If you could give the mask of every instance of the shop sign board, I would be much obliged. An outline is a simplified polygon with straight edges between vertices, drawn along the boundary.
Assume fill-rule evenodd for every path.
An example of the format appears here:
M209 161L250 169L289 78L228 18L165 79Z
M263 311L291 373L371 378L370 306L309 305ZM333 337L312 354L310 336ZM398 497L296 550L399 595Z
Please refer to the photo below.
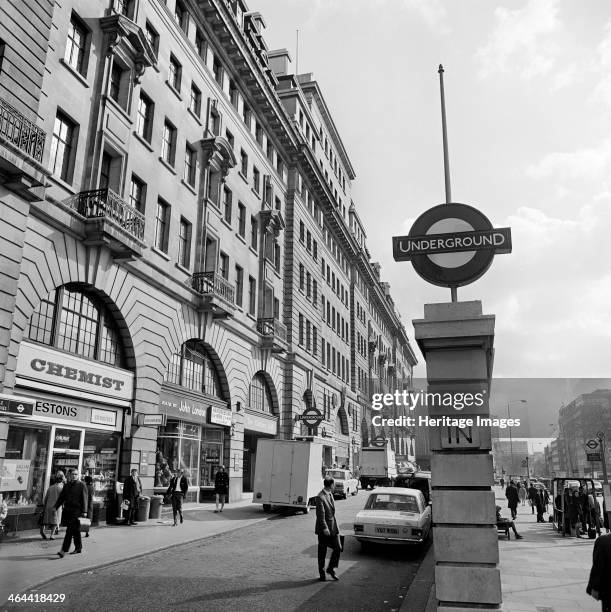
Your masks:
M278 421L277 417L271 418L254 414L247 411L244 418L244 428L248 430L271 435L277 435L278 427Z
M5 413L21 415L27 416L32 415L34 407L34 401L30 399L13 396L4 394L0 394L0 414Z
M162 389L160 393L159 407L160 413L173 417L177 417L184 420L205 423L207 415L207 406L203 403Z
M31 460L17 459L0 459L0 492L15 491L25 490L28 488Z
M142 413L138 415L138 425L143 426L164 426L166 423L166 414L142 414Z
M590 452L586 453L586 460L590 462L597 462L601 461L601 456L600 452Z
M133 400L133 373L128 371L78 357L43 346L21 342L17 363L16 374L21 380L21 384L26 384L27 380L54 385L61 388L62 394L77 396L84 392L100 395L118 400L129 401Z
M34 408L32 414L27 416L41 421L52 422L63 421L76 424L85 424L100 425L106 428L111 428L115 430L120 428L119 418L116 410L104 410L76 404L47 400L28 400L33 402Z
M116 423L116 412L114 411L104 410L93 408L92 407L91 412L90 422L115 427Z
M209 422L211 423L229 427L232 425L232 415L231 411L224 409L211 405L209 409Z

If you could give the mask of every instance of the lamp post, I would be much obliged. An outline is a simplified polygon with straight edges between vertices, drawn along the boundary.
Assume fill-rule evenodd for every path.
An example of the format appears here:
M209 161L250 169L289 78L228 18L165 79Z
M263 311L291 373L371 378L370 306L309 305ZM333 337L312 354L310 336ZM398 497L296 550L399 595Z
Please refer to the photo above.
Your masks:
M510 475L509 473L510 479L513 474L515 470L513 453L513 449L512 428L509 424L510 448L511 464ZM507 411L508 419L511 419L510 412L510 405L512 402L516 403L518 402L526 404L528 400L522 399L516 400L507 400Z

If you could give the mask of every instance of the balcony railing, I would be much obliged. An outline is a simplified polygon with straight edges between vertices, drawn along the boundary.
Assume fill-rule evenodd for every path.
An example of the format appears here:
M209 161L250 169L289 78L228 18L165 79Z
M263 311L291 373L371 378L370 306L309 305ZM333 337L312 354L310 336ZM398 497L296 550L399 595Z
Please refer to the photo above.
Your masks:
M264 336L274 336L285 342L287 341L287 330L285 325L275 318L260 318L257 322L257 331Z
M0 136L6 139L37 162L42 163L46 135L44 131L29 120L13 107L0 97Z
M231 304L235 304L235 288L227 280L217 273L213 272L200 272L192 275L192 288L200 294L211 294L219 297Z
M66 200L64 204L71 208L86 218L103 218L110 219L138 240L144 239L145 218L143 214L128 204L115 192L108 188L81 192Z

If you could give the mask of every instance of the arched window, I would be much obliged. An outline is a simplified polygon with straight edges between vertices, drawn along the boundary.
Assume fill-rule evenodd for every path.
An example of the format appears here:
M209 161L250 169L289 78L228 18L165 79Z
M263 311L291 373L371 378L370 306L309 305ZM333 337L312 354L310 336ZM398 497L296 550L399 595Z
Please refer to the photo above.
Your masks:
M273 413L273 406L271 392L263 374L257 372L251 381L250 390L249 404L252 409L270 413Z
M164 380L187 388L223 399L219 376L215 365L206 347L202 342L195 340L190 340L182 345L181 352L173 355Z
M30 340L58 348L86 358L93 359L118 367L124 367L125 360L122 342L118 328L112 315L104 303L96 296L75 285L69 284L52 291L48 297L42 300L38 308L31 317L27 333Z

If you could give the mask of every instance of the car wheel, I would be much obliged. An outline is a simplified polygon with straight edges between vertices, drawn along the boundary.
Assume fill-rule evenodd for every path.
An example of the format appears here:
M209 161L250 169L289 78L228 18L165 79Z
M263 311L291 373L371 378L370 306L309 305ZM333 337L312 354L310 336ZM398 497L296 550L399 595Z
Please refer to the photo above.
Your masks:
M271 512L271 504L263 504L263 511L267 513Z
M370 547L370 542L362 541L360 542L361 546L361 550L364 552L370 550L371 546Z

